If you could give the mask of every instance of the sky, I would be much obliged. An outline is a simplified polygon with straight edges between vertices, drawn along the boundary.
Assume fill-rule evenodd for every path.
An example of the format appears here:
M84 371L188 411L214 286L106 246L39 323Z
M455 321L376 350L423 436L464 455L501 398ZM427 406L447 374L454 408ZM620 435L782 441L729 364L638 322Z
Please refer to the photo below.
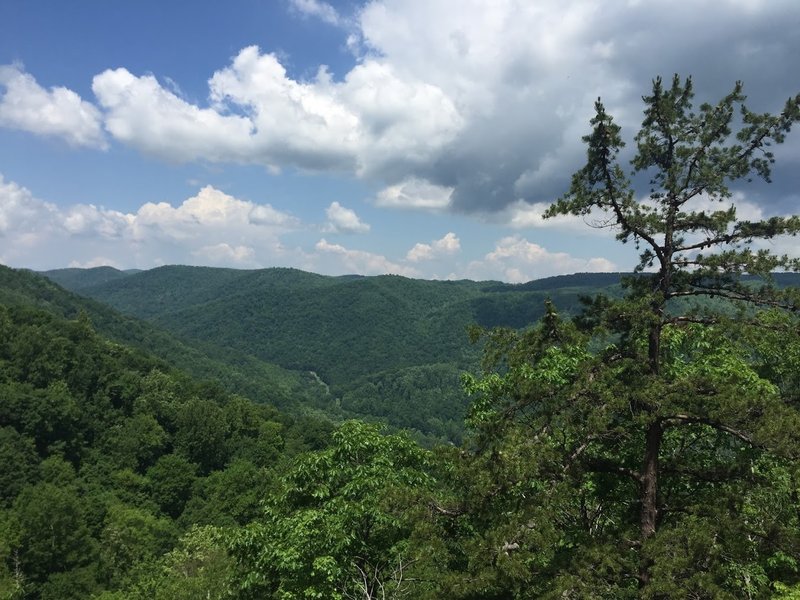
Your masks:
M777 112L800 88L800 4L795 0L390 0L326 2L319 0L197 0L192 2L79 0L0 0L0 264L36 269L109 265L122 269L184 264L245 268L292 267L324 274L397 274L416 278L524 281L573 272L631 270L637 261L634 249L615 242L614 232L577 217L543 220L542 211L568 189L571 175L582 166L594 101L600 96L630 143L642 119L642 100L655 76L692 76L698 103L719 100L741 79L752 111ZM772 183L738 183L732 187L741 219L800 213L800 132L794 131L777 151ZM793 240L775 240L773 249L798 254Z

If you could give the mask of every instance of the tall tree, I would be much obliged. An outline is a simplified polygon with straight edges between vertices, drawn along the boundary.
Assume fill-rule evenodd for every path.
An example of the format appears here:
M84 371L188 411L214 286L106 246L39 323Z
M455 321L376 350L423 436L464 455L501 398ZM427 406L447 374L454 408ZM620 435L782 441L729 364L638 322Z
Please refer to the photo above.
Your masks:
M405 436L383 435L378 427L356 421L347 421L333 435L331 448L307 454L297 459L278 490L266 499L264 518L255 521L230 536L230 549L239 566L242 598L324 598L334 600L412 597L407 575L410 566L416 562L418 551L409 540L416 513L409 491L428 487L432 480L425 472L430 462L428 454Z
M745 107L741 83L715 105L703 104L694 112L692 80L675 77L668 86L658 77L645 101L644 117L628 175L618 160L624 144L621 131L598 98L591 133L583 138L587 146L587 164L574 175L568 193L551 206L546 215L578 214L615 229L621 243L632 241L641 252L635 275L627 279L624 300L594 299L575 326L562 322L552 308L537 329L522 335L500 330L490 334L487 356L491 372L484 379L468 381L468 389L478 394L470 417L480 433L478 442L499 458L513 430L513 451L533 461L527 474L539 483L524 493L560 514L562 546L548 560L551 569L563 568L565 543L595 573L605 569L609 595L622 598L624 589L648 597L677 596L720 597L736 588L754 596L772 576L764 558L779 552L797 553L796 541L776 518L786 518L777 497L791 502L790 484L782 488L775 481L796 476L794 440L800 420L797 399L770 378L769 358L758 350L749 326L780 329L784 340L797 338L798 321L763 315L760 309L800 310L799 290L776 287L770 274L777 270L800 270L799 259L773 253L763 241L800 232L799 216L778 216L756 221L738 219L730 184L757 176L769 181L774 158L770 146L781 143L800 116L800 94L788 100L779 115L757 114ZM608 562L614 537L622 544L613 565ZM528 531L536 521L529 512L521 522ZM501 548L518 550L520 541L511 539ZM664 583L682 576L680 590ZM560 579L565 589L575 589L561 571ZM640 181L648 184L644 194L635 187ZM704 560L693 556L701 547Z

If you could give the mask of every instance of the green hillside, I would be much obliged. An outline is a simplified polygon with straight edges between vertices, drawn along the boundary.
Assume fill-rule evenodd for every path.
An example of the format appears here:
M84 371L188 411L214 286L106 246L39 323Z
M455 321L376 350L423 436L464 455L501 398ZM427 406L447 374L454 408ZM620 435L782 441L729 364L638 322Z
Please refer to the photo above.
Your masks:
M101 303L65 290L42 276L23 270L15 270L0 265L0 303L9 306L27 306L39 308L63 318L73 319L84 312L98 331L111 339L151 353L170 365L202 379L213 379L230 391L242 394L257 401L285 408L321 404L316 398L324 398L324 391L314 379L306 374L295 373L252 357L242 352L196 343L188 344L153 325L130 316L125 316ZM89 280L97 278L95 269L81 271ZM79 289L84 283L80 278L71 277L70 281Z
M334 416L376 417L438 438L459 441L466 401L459 382L460 372L475 368L481 350L468 342L467 328L472 325L520 328L535 322L543 313L545 300L551 298L565 312L578 311L580 295L594 294L599 288L616 295L620 274L582 274L550 278L517 286L496 282L414 280L397 276L362 277L358 276L328 277L291 269L237 270L202 267L168 266L130 275L109 276L96 284L97 273L87 269L85 282L73 272L61 281L84 294L168 331L186 343L225 355L237 352L305 375L312 371L330 389L332 397L311 399L315 407Z
M57 315L55 300L68 303L74 299L31 274L2 269L0 291L0 525L0 599L75 600L94 597L127 585L131 578L157 571L154 562L180 544L180 537L195 535L199 527L232 527L245 524L260 514L262 501L297 454L327 446L331 423L306 417L292 418L272 407L224 392L218 385L196 381L154 357L99 336L83 313L73 320ZM49 295L37 303L36 289ZM185 597L207 597L187 589ZM160 597L176 598L174 591ZM15 282L14 300L9 300Z
M55 276L73 289L169 332L186 344L244 370L263 368L265 363L277 365L305 381L315 381L317 394L301 395L301 402L335 418L354 417L382 419L397 427L414 429L429 437L458 442L463 428L463 416L467 401L460 384L460 373L476 368L481 349L468 343L467 329L471 326L523 328L537 321L543 314L546 299L551 299L561 312L575 314L581 310L580 297L603 293L617 298L621 294L620 273L592 273L557 276L515 285L497 282L415 280L397 276L323 276L292 269L239 270L203 267L168 266L132 274L95 270L70 270L67 279L60 270ZM795 274L776 275L779 286L798 281ZM277 405L290 406L289 400L280 399Z
M565 311L578 309L578 296L595 292L598 284L605 287L618 283L619 274L584 275L550 279L520 286L491 282L414 280L396 276L358 277L325 277L291 269L244 271L198 267L168 266L92 285L74 288L125 313L147 319L183 337L239 350L291 369L313 370L330 385L345 385L358 378L389 369L440 363L472 364L477 353L467 345L466 329L469 325L522 327L535 321L542 314L545 299L551 298Z
M139 270L128 270L122 271L109 266L96 267L84 269L78 268L68 268L51 270L46 272L47 277L62 287L75 291L85 287L88 287L128 276L141 271Z

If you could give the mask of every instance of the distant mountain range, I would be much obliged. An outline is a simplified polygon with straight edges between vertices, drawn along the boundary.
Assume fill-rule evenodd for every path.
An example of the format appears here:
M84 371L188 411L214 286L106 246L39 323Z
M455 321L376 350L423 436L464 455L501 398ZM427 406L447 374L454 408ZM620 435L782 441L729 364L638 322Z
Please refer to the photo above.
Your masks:
M54 270L42 273L50 280L96 302L71 297L70 303L88 310L97 327L127 341L140 335L151 340L147 349L195 374L214 378L226 374L222 385L284 408L301 407L322 412L334 418L355 416L385 419L394 426L414 429L426 436L459 441L467 399L460 388L460 373L478 368L480 348L470 345L466 331L469 326L521 328L536 322L543 314L545 300L551 299L561 311L574 314L581 310L580 297L600 294L619 296L622 273L591 273L557 276L516 285L497 282L415 280L397 276L324 276L286 268L251 270L180 266L166 266L144 271L121 271L108 267ZM800 275L780 274L778 284L800 285ZM258 373L257 394L239 378L249 377ZM120 325L104 305L128 316L125 326ZM272 375L281 393L266 393Z
M313 405L316 398L324 395L318 383L310 376L281 368L238 352L226 351L198 343L186 343L164 330L137 318L125 315L102 303L66 290L43 276L30 271L13 269L0 265L0 304L15 306L31 306L71 320L83 312L87 315L98 332L110 339L154 355L170 365L184 371L197 378L214 380L227 389L258 401L286 408ZM103 272L106 268L82 270L89 280L96 276L95 271Z
M200 267L168 266L140 272L120 271L108 267L54 270L43 273L52 281L167 333L187 347L199 349L219 361L241 369L243 357L282 369L305 382L310 375L324 395L306 393L296 402L281 401L281 409L299 403L335 417L353 415L386 419L395 426L411 428L440 439L459 439L467 400L460 388L460 373L477 368L480 349L468 343L468 325L523 327L536 321L543 313L545 300L551 297L558 307L569 312L579 310L579 296L599 292L619 294L620 273L582 274L554 277L518 285L491 282L414 280L396 276L353 276L331 277L282 268L249 271Z

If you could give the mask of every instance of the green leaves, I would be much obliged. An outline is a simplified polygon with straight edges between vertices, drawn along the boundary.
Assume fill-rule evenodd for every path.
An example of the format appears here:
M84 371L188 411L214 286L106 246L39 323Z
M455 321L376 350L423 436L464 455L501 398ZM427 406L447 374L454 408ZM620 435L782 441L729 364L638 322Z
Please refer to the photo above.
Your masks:
M800 118L800 95L790 100L780 115L756 115L745 108L741 82L717 103L693 108L693 82L675 76L668 86L658 77L648 95L628 178L617 160L624 145L621 131L599 100L586 142L587 162L573 177L570 190L547 210L547 216L603 214L622 242L633 240L641 252L636 276L625 279L624 299L594 298L574 326L562 322L551 306L539 324L523 333L498 329L485 335L484 375L464 377L465 390L474 397L469 420L475 452L464 461L483 497L468 497L466 512L474 512L472 538L492 559L492 566L466 550L473 569L479 564L503 597L523 598L527 588L537 597L767 597L775 579L794 580L800 553L797 533L797 465L800 424L797 376L798 321L794 315L758 312L761 307L798 310L798 291L773 285L773 270L800 268L799 260L772 253L763 242L800 233L800 217L771 216L759 221L738 221L731 186L753 175L770 179L772 149ZM648 177L648 188L634 191L643 174ZM537 537L548 519L548 536Z
M424 471L429 465L428 454L403 436L383 436L377 427L354 421L344 423L334 434L331 448L300 458L285 478L279 492L266 499L264 520L248 526L230 538L231 549L242 569L242 585L252 593L269 594L277 598L319 598L332 599L350 597L368 577L381 579L372 583L390 587L401 585L385 567L399 561L410 561L413 553L405 543L413 527L408 494L426 487L433 481Z
M654 80L651 95L643 97L645 108L642 126L635 138L637 151L631 160L633 173L644 172L650 176L648 192L634 194L629 180L615 160L624 144L620 130L599 100L595 106L596 115L591 121L592 133L583 138L587 145L587 164L574 175L569 192L550 207L545 215L572 214L586 215L595 210L607 213L611 224L619 228L618 239L624 242L632 238L644 244L639 267L647 267L656 258L661 270L667 272L690 263L705 266L698 256L677 253L751 242L756 239L770 239L777 235L795 235L800 229L797 218L774 217L758 223L736 222L734 208L712 211L697 207L700 201L724 201L732 196L730 185L753 174L769 181L774 157L770 147L783 142L786 134L800 118L800 95L789 99L780 115L756 114L746 108L742 84L738 81L732 91L715 105L703 104L697 114L692 109L693 86L690 78L682 83L677 74L666 89L660 76ZM774 262L772 268L798 266L785 259ZM742 123L734 135L734 117L738 105ZM736 261L729 261L723 269L736 265ZM747 271L761 274L764 270Z

